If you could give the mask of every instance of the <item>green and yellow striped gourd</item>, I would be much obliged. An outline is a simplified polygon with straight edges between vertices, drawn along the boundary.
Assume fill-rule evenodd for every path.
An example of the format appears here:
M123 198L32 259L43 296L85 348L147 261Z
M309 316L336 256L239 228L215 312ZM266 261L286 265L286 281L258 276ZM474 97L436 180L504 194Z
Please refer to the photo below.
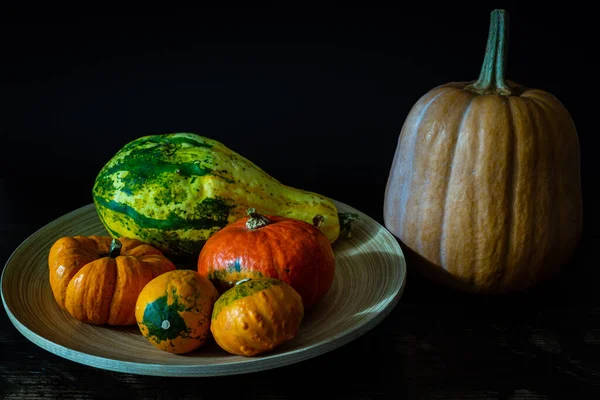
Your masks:
M321 195L284 185L269 175L251 161L231 150L218 141L191 133L171 133L140 137L128 143L115 154L101 170L97 176L93 187L93 199L100 219L111 236L135 238L155 246L168 255L185 257L197 256L206 240L213 234L228 224L246 215L249 208L255 208L258 213L294 218L317 225L332 243L340 236L340 217L333 201ZM348 229L345 218L342 222L342 229Z

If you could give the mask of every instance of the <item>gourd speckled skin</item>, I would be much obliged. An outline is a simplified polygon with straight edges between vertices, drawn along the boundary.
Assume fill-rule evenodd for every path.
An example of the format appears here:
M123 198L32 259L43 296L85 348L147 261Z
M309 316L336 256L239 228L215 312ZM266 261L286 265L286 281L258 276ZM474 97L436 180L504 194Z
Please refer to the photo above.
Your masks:
M48 258L49 280L55 300L64 309L75 318L83 322L98 325L135 325L135 306L139 293L147 283L157 276L176 268L174 264L157 249L140 241L127 238L119 238L118 241L108 236L94 236L84 236L64 237L57 240L50 249Z
M557 273L576 248L582 230L582 197L580 179L580 152L576 128L567 110L555 96L542 90L529 88L504 79L508 18L504 10L493 10L486 53L479 80L444 84L431 90L418 100L408 115L402 128L387 183L384 204L384 224L400 241L409 257L415 257L409 265L441 284L472 292L500 293L524 290Z
M137 300L135 312L136 321L141 333L153 346L164 351L176 354L184 354L195 350L204 345L210 338L210 329L211 317L214 305L219 295L212 283L192 270L181 269L165 273L149 282L142 290Z
M139 239L155 246L170 256L179 256L186 258L197 256L205 241L213 234L228 224L244 216L248 207L255 207L259 212L284 216L305 221L312 224L316 217L320 222L319 228L333 244L340 234L340 222L336 206L332 200L318 194L286 186L273 178L253 163L217 141L191 133L174 133L141 137L125 145L99 172L93 188L93 199L100 219L111 236L125 236Z
M322 232L314 226L303 221L277 216L267 216L257 213L255 209L249 209L247 216L225 227L208 239L198 258L198 272L212 281L220 292L228 289L241 279L266 277L279 279L292 286L302 297L304 308L309 309L316 305L327 294L334 280L336 261L332 246Z
M304 311L300 295L290 286L279 280L271 278L261 278L242 281L222 294L214 305L210 329L216 342L221 348L230 353L245 356L254 356L268 352L293 339L297 334L304 316Z

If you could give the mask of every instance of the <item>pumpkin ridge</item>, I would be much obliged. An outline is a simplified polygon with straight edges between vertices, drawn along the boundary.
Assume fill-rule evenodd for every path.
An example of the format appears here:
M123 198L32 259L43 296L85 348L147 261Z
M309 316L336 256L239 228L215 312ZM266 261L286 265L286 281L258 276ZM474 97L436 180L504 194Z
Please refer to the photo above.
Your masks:
M128 260L121 259L118 261L113 258L113 263L115 271L115 280L108 308L106 323L110 324L115 319L119 312L120 304L119 304L122 300L123 290L127 285L127 283L131 284L132 279L131 278L132 270L131 265L130 266ZM127 279L129 282L122 284L122 279ZM121 257L127 257L126 255Z
M112 271L112 281L109 279L107 279L103 271L99 274L102 280L102 285L99 286L103 293L110 293L111 302L115 291L117 275L118 274L117 267L117 263L115 259L111 259L111 260L107 262L106 268L109 264ZM102 319L97 321L101 324L105 324L109 320L110 314L110 301L106 307L107 308L102 309L101 317ZM87 304L90 300L88 299L94 297L97 295L96 291L86 291L87 296L83 299ZM92 314L89 307L87 307L88 311L87 315L90 321L93 321ZM98 263L94 264L94 269L100 269ZM101 296L102 299L105 296Z
M557 185L557 191L561 203L571 203L567 211L563 208L558 209L560 226L569 226L569 229L562 229L558 231L558 241L561 243L568 242L573 243L577 241L578 237L581 233L580 228L571 229L573 222L577 227L581 225L582 212L581 209L581 197L579 197L572 202L569 202L571 192L580 192L580 171L581 167L578 162L575 167L578 169L576 178L571 181L562 182L562 185ZM574 123L572 117L562 104L558 98L540 90L538 90L529 98L547 107L549 113L546 113L546 118L553 114L561 115L561 125L549 124L555 128L554 135L559 138L558 142L561 141L562 132L574 128ZM570 156L561 159L561 167L565 163L571 163L572 156L579 153L579 141L576 135L573 142L568 143L568 147L557 149L556 153L560 155L566 154ZM561 254L564 260L568 255L563 251ZM566 212L563 216L562 212ZM564 250L562 246L560 250Z
M282 276L283 268L288 268L290 266L280 265L279 257L274 257L273 250L273 246L282 247L281 244L285 244L287 240L284 233L285 233L286 229L296 229L296 225L292 226L291 225L281 229L272 229L271 232L272 237L268 241L264 241L267 243L270 242L274 242L274 245L266 245L269 249L269 254L266 259L273 260L273 267L277 274L277 279L285 281L287 279ZM284 225L289 225L289 221L282 220L277 222Z
M312 224L286 220L279 221L281 229L274 229L271 231L272 235L271 239L279 249L285 248L290 239L285 236L287 232L295 233L300 236L306 236L310 241L314 243L318 241L314 233ZM304 284L297 286L295 290L302 294L305 304L311 304L319 297L324 290L322 280L322 275L315 269L319 261L314 262L308 262L302 274L305 277L311 274L311 289L307 291ZM267 259L275 261L273 266L277 273L277 279L287 282L290 278L289 275L284 277L284 269L290 270L290 265L284 265L280 262L283 255L281 251L276 252L280 257L274 257L273 252L273 244L269 248L271 253ZM313 293L309 298L307 293ZM304 251L304 245L300 248ZM292 265L297 264L292 261Z
M416 132L412 132L418 130L431 105L448 91L443 87L439 88L439 93L435 94L423 107L416 119L415 123L410 125L411 129L409 132L404 132L399 141L403 141L408 134L409 140L413 140L412 147L412 151L408 152L409 156L409 160L406 161L411 165L410 170L414 169L415 151L418 144ZM408 202L408 196L407 194L412 183L413 178L411 174L408 182L404 181L401 190L401 203L396 207L392 206L392 209L400 210L401 216L398 226L403 226L405 223L406 214L404 211Z
M533 172L530 175L531 180L529 184L530 190L529 197L534 199L537 191L538 181L538 174L537 174L539 158L539 142L538 138L540 129L539 125L536 121L539 114L539 108L536 113L530 113L531 117L530 130L531 139L533 143L531 153L532 161L531 163ZM530 239L529 243L537 243L538 238L536 227L538 223L538 214L535 209L537 204L530 200L529 202L529 211L532 216L530 219L530 223L527 229L530 235ZM532 251L529 251L528 260L523 260L530 266L529 270L528 279L533 275L532 269L535 268L535 260L537 253L537 248ZM535 101L531 102L527 107L529 109L529 105L536 106Z
M65 247L63 251L69 252L76 249L84 253L88 256L93 260L99 258L101 253L102 253L101 244L96 240L82 236L74 236L69 239L74 239L73 246Z
M482 166L482 173L485 178L479 186L475 180L476 200L490 195L496 188L498 199L491 201L477 201L475 209L475 232L488 232L483 240L478 240L474 238L475 260L471 267L471 284L493 290L498 283L497 277L502 271L501 262L504 257L498 254L503 245L502 241L507 235L502 230L506 222L506 207L511 203L507 203L507 191L512 190L505 186L512 166L507 166L507 159L504 152L510 150L512 143L512 128L506 121L512 117L507 115L506 96L496 95L478 96L486 101L478 121L479 127L478 142L477 165ZM495 119L486 119L485 114L488 109L494 110L500 117Z
M66 296L68 284L77 273L87 264L95 260L96 256L88 251L81 241L74 237L63 237L55 242L51 249L50 254L52 258L49 262L50 283L54 294L54 296L61 308L65 309ZM69 252L78 253L79 255L77 265L73 265L66 260ZM62 274L57 274L57 268L62 265L65 268Z
M101 258L92 261L79 269L77 273L69 283L65 297L65 309L78 320L88 323L100 325L105 324L108 319L110 311L110 302L105 301L108 296L112 299L117 271L116 270L116 263L114 259L105 260ZM77 277L83 269L84 274ZM97 269L103 270L99 274ZM111 272L104 272L109 268Z
M440 264L445 267L448 265L445 254L445 245L447 222L446 210L448 206L450 190L450 183L452 179L453 168L460 136L461 136L465 122L472 108L476 96L472 96L464 110L462 118L458 128L455 140L454 140L452 153L450 157L450 171L445 175L444 194L441 219L442 221L442 225L440 231L439 247L440 249Z
M561 237L562 228L559 214L561 208L553 207L548 208L550 214L547 219L547 223L560 228L555 230L546 229L545 231L553 238L542 241L548 246L542 253L543 257L540 260L540 264L545 262L544 258L551 257L557 257L562 259L562 246L556 246L555 244ZM546 142L546 147L548 156L552 165L557 165L553 161L557 159L554 143L557 142L554 130L555 126L550 122L548 117L549 113L556 113L556 110L543 101L538 101L534 100L532 103L540 112L538 121L544 127L543 131L545 135L552 135L552 138L547 139L543 138ZM550 179L547 180L549 185L548 190L548 197L551 199L555 198L558 199L560 195L556 181L556 176L554 169L550 169L551 173ZM557 248L560 253L556 254ZM536 274L533 270L531 274Z
M278 266L273 256L274 252L273 249L273 245L271 244L272 238L262 234L263 233L257 233L259 234L254 236L255 244L250 247L261 249L256 253L261 254L265 254L264 260L269 260L270 268L277 273L277 279L281 279L281 277ZM244 266L252 271L257 271L262 273L264 266L260 265L257 268L253 265L248 264ZM280 232L274 226L273 229L270 231L271 235ZM274 221L274 223L279 223L282 221ZM275 242L275 246L277 246L279 242Z
M471 248L473 252L472 262L469 266L469 271L468 275L470 284L479 284L483 282L482 277L485 277L484 271L482 271L481 264L485 261L482 256L482 248L485 247L485 239L482 246L482 241L472 239L472 243ZM485 119L482 115L478 115L477 120L476 151L475 164L484 167L488 164L484 161L480 161L487 149L484 135L486 135L491 131L486 129L484 124L490 121ZM481 214L484 214L488 211L480 209L488 204L484 202L475 201L471 218L471 226L475 227L472 233L479 232L485 232L480 223L481 219ZM481 185L478 185L476 180L471 181L475 195L475 199L479 199L483 197L481 192L487 192L487 187L482 189ZM480 95L476 97L482 101L486 101L486 95ZM480 107L488 106L482 104Z
M506 101L508 118L508 126L510 130L508 148L508 155L510 159L507 163L506 179L507 201L508 209L506 213L505 242L504 241L505 248L503 252L504 255L502 265L498 266L504 271L504 266L508 264L511 254L512 234L514 215L516 207L515 201L516 195L516 181L518 178L519 167L517 155L517 149L519 144L517 135L513 110L513 105L510 97L505 97ZM499 280L501 285L506 285L507 276L504 272Z
M536 181L537 177L535 153L535 139L537 128L534 116L530 108L532 101L528 100L523 102L515 100L512 111L514 116L520 123L515 126L515 146L516 156L519 161L518 165L519 175L515 175L517 179L513 182L514 190L513 202L515 211L513 215L512 228L511 252L510 256L512 268L505 271L505 283L509 287L520 284L515 279L519 279L517 270L526 268L531 269L533 253L530 249L530 243L534 243L534 233L532 229L536 225L532 220L536 217L531 213L535 212L535 205ZM520 211L517 215L516 211Z
M85 245L84 239L77 236L69 238L64 238L68 240L73 240L72 245L67 247L68 246L63 245L61 249L57 254L63 252L67 253L76 250L82 252L92 260L98 258L98 252L96 248L96 244L94 242L94 250Z
M469 283L473 283L473 270L476 266L477 262L478 246L477 239L471 245L467 247L469 253L467 258L469 262L468 264L463 261L454 260L456 267L462 269L456 269L451 272L467 277ZM482 143L481 137L482 133L481 121L476 117L473 122L474 126L473 131L474 132L470 150L473 155L474 163L478 168L482 165L479 161ZM475 205L469 214L469 220L468 227L470 228L471 242L476 235L478 216L478 207ZM465 190L474 192L473 197L477 200L478 192L477 194L478 186L474 180L468 180L469 187ZM476 99L482 99L485 97L477 96ZM459 256L456 253L455 257Z

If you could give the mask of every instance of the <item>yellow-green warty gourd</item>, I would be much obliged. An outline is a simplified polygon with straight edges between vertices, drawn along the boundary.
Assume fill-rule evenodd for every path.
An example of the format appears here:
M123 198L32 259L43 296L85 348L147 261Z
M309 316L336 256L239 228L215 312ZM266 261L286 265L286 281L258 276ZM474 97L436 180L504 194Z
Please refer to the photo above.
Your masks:
M191 133L171 133L141 137L128 143L114 155L98 174L93 187L93 199L100 219L111 236L135 238L155 246L169 255L188 257L197 255L205 242L210 236L228 224L246 215L247 208L254 208L261 213L298 219L317 225L332 243L339 237L340 231L348 228L352 215L339 214L335 203L330 199L319 194L284 185L272 177L252 162L228 148L218 141Z

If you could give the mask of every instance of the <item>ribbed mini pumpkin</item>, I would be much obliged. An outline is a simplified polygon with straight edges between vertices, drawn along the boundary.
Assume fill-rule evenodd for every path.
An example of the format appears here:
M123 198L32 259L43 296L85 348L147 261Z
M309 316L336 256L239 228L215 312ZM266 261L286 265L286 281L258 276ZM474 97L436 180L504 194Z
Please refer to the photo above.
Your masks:
M210 337L210 324L213 307L219 295L213 284L193 270L180 269L162 274L148 283L141 292L137 300L135 314L137 323L143 336L147 338L150 343L159 349L170 353L181 354L193 351L205 344Z
M275 215L267 216L258 213L252 207L248 212L248 216L240 219L216 232L205 244L198 257L198 272L212 281L221 293L230 288L241 279L267 277L278 279L292 286L302 296L304 308L309 309L319 302L328 291L333 282L335 270L335 256L331 245L326 236L316 227L303 221Z
M210 328L215 340L220 347L231 354L246 356L255 356L272 351L284 343L293 339L297 334L304 316L304 310L301 297L293 288L284 282L273 278L243 279L221 295L214 306Z
M543 90L526 87L504 79L508 34L508 14L503 10L493 10L486 53L478 81L449 83L436 87L420 98L410 111L401 130L388 179L384 201L384 225L400 240L410 260L409 264L439 283L468 291L492 293L502 293L526 289L556 274L576 248L582 231L582 197L580 177L580 152L576 127L567 110L555 96Z
M50 285L55 299L59 305L75 318L83 322L98 325L112 325L123 326L135 324L135 305L138 295L145 285L160 274L176 269L175 265L156 248L140 241L122 237L117 240L107 236L88 236L63 237L57 240L50 249L48 259Z

